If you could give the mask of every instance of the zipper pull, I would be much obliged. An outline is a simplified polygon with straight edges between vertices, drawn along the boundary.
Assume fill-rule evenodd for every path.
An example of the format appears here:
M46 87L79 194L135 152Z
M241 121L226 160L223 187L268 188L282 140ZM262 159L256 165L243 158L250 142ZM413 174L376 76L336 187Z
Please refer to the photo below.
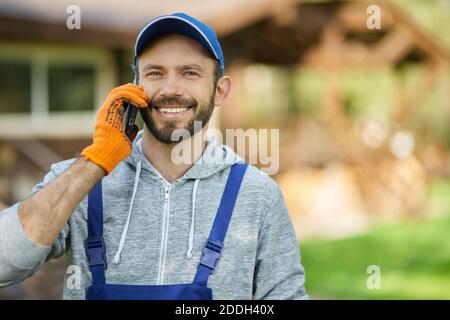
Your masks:
M168 200L169 199L170 189L168 186L165 190L165 200Z

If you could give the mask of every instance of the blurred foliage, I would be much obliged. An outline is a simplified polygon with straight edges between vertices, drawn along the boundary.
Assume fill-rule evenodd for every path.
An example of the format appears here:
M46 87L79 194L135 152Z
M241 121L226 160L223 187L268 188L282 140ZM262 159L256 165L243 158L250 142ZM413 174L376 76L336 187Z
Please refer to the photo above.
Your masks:
M407 127L425 139L450 148L450 127L447 122L450 117L450 92L448 88L450 81L450 75L444 70L436 70L436 79L426 87L422 84L425 71L426 65L415 63L405 63L398 67L390 66L375 68L344 68L338 72L338 85L342 95L343 111L348 120L355 120L359 117L373 117L396 125L401 119L401 125ZM303 66L288 71L284 68L261 65L250 65L246 71L246 86L248 94L248 117L255 123L267 119L282 121L296 114L305 114L313 116L321 116L323 105L323 98L326 94L326 79L324 74L317 70ZM403 119L395 118L399 110L399 103L409 108Z
M351 69L344 70L341 76L341 84L343 88L344 102L344 108L346 115L351 117L363 115L374 116L388 120L392 109L393 91L395 87L395 81L391 68L380 68L375 70Z
M288 104L288 94L289 82L283 69L279 67L260 64L253 64L246 67L245 74L245 84L248 95L248 100L242 103L249 105L246 109L247 115L253 121L258 122L267 119L273 119L285 113L289 107Z
M450 183L448 179L442 178L435 178L429 188L427 194L428 200L428 209L432 215L441 215L447 212L450 212Z
M450 48L450 31L450 1L446 0L390 0L410 16L414 21L433 35L449 48Z
M450 32L442 32L445 31L450 30L450 1L446 0L389 0L406 13L418 24L429 32L435 37L441 41L450 49ZM302 0L303 3L315 3L338 2L345 2L342 0ZM366 0L359 0L364 1Z
M302 262L306 271L306 287L313 298L357 299L450 299L450 207L447 202L446 210L447 215L421 221L405 221L379 227L364 235L351 238L332 241L328 240L315 240L301 244ZM434 198L449 198L450 192L450 180L439 180L431 185L429 197ZM366 273L369 265L378 265L381 270L381 289L368 290L366 283L371 274Z
M299 68L296 74L295 81L296 82L295 87L299 101L299 112L306 113L312 115L317 115L319 110L320 102L320 98L325 89L325 82L322 76L318 73L313 70L306 68Z

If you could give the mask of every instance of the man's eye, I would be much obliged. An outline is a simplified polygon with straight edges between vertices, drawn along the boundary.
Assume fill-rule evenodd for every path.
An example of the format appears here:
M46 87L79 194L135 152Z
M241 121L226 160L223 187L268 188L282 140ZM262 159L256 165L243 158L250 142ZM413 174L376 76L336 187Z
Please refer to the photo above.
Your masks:
M198 75L196 72L192 71L187 71L186 70L185 75L191 77L195 76L199 76Z
M161 74L161 72L157 71L151 71L146 75L151 76L160 76Z

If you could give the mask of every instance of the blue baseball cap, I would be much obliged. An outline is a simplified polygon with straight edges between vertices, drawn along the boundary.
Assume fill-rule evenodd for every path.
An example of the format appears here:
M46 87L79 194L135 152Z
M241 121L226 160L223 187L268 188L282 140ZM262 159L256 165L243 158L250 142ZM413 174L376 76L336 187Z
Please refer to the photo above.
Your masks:
M139 33L136 40L134 57L133 62L133 66L136 67L136 59L142 52L145 46L158 37L165 34L180 34L189 37L203 45L210 55L219 62L219 67L222 73L224 72L224 60L221 47L214 30L202 22L184 13L173 13L175 14L160 16L149 21L142 29Z

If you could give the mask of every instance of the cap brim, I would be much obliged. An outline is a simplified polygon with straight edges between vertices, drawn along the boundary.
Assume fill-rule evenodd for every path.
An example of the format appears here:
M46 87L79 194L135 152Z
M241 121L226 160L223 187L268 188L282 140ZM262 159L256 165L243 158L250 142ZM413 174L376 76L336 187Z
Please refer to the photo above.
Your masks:
M162 35L172 33L184 35L193 39L202 44L209 52L212 56L219 60L219 58L208 38L199 28L189 21L181 17L173 16L164 16L149 22L138 35L135 50L135 58L139 55L148 43Z

